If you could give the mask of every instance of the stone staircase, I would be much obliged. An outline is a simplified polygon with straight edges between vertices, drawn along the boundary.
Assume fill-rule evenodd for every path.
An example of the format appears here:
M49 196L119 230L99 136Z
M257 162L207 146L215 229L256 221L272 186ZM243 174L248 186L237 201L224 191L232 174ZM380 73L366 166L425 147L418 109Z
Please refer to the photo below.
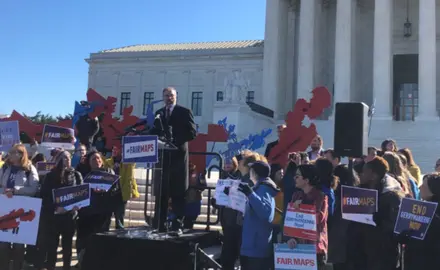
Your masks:
M146 178L147 170L141 167L137 167L135 170L135 177L137 181L138 186L138 190L140 194L139 198L131 200L127 203L124 222L126 227L142 226L146 224L144 216L144 212L145 196L147 192L149 195L149 200L147 208L147 214L153 217L154 213L154 197L151 196L151 186L147 187L146 182ZM208 192L206 189L202 194L202 204L201 213L197 220L199 222L206 222L208 217L207 218L208 208ZM218 179L218 173L212 171L211 178L207 179L208 186L215 186ZM211 207L210 221L214 223L217 219L217 215L213 212ZM217 225L213 225L209 228L212 230L220 230L221 228L219 222ZM205 229L207 225L197 224L194 227L197 229ZM115 221L113 217L112 220L112 227L114 228ZM151 180L151 169L149 177ZM212 196L214 196L214 191L212 191Z

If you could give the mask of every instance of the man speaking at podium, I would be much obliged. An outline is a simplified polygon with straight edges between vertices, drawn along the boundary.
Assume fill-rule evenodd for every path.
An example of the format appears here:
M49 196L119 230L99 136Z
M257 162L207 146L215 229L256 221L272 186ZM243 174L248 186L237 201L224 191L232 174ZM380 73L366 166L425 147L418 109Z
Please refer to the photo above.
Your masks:
M172 223L172 230L178 231L181 227L181 221L184 216L185 206L185 193L188 187L188 161L189 157L188 150L188 142L192 140L196 137L196 127L193 115L190 109L184 107L176 104L177 100L177 93L175 88L171 87L163 88L163 98L165 106L154 113L160 124L155 123L156 128L160 129L167 140L177 147L177 150L172 150L164 156L162 167L163 168L162 181L162 185L166 184L168 178L170 186L162 188L162 192L168 190L168 194L162 194L161 198L156 197L155 215L153 223L156 227L159 221L159 231L167 219L168 198L171 198L172 204L172 210L175 215L175 218ZM160 209L160 217L158 217L158 203L160 199Z

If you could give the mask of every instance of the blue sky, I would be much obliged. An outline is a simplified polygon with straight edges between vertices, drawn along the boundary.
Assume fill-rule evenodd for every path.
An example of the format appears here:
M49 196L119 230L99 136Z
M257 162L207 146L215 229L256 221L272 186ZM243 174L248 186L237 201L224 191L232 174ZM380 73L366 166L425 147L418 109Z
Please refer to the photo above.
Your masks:
M0 0L0 114L8 114L15 110L31 115L39 111L56 115L62 115L73 112L74 101L84 99L87 88L88 66L84 60L90 53L106 49L130 45L187 42L263 39L264 35L265 0L95 0Z

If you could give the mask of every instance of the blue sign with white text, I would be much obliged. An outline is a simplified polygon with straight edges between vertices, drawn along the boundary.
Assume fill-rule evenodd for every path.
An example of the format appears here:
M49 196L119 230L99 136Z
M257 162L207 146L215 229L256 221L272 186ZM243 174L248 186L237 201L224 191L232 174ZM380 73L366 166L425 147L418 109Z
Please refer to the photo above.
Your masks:
M122 162L127 163L158 163L158 137L154 135L146 135L144 136L124 136L122 140Z
M0 122L0 151L4 151L6 152L15 144L19 143L20 141L19 130L19 126L18 121L6 121L4 122Z
M53 198L54 202L57 207L62 207L66 210L69 211L76 207L80 208L90 206L90 184L84 184L82 185L65 187L57 189L53 189Z

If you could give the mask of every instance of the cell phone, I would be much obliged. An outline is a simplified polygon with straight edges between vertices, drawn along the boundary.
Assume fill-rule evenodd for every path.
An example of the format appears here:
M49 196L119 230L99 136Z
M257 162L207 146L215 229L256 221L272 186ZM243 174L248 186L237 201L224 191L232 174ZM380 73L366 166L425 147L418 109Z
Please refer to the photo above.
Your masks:
M297 157L297 153L293 152L294 153L289 153L288 158L292 160L295 160Z

